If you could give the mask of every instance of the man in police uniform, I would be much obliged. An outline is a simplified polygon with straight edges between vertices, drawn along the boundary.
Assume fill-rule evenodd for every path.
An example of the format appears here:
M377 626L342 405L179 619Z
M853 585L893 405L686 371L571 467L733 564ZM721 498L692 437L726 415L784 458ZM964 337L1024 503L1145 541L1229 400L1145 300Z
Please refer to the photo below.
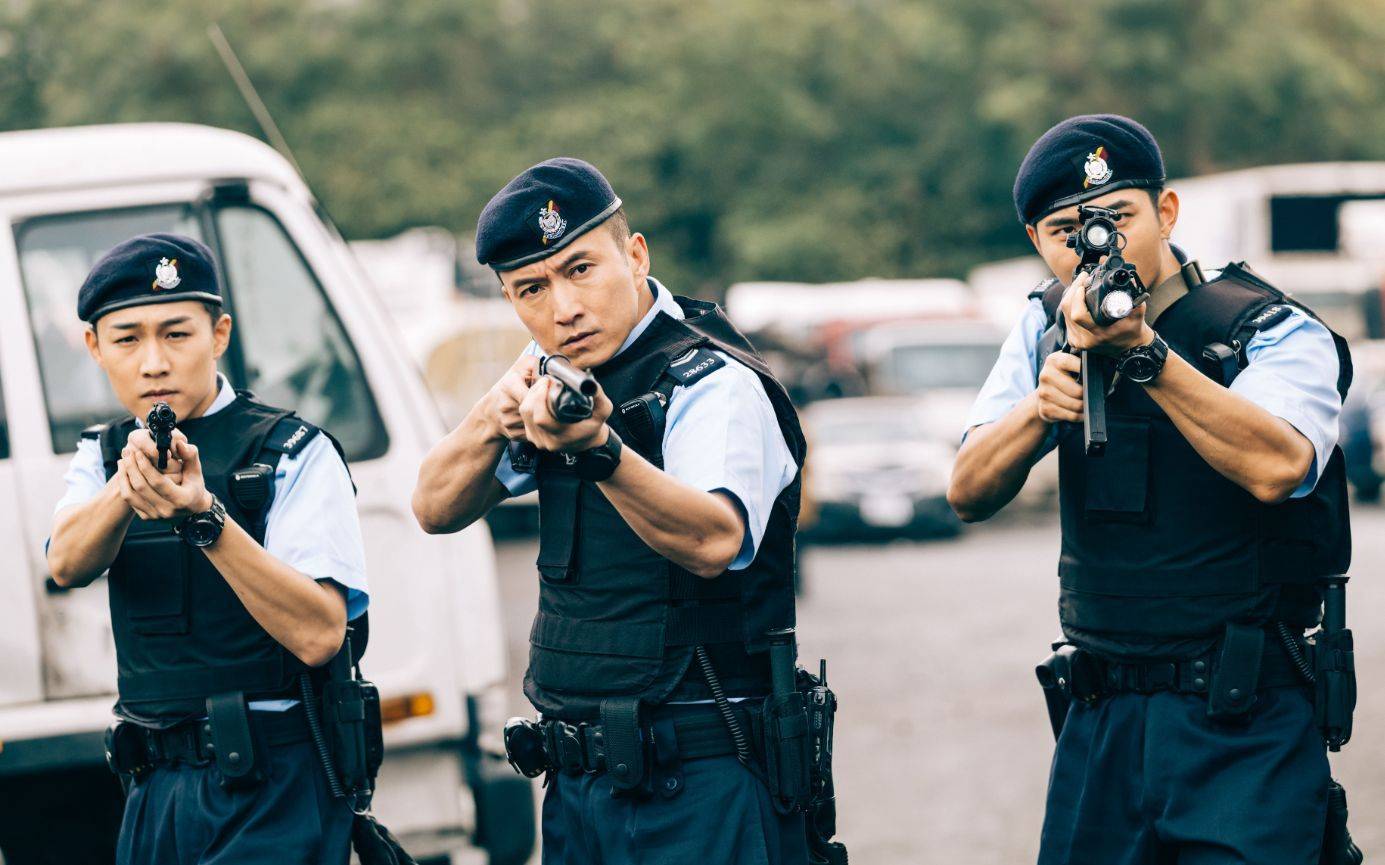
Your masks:
M1242 266L1230 265L1208 283L1169 241L1179 210L1155 140L1145 128L1126 117L1103 115L1070 118L1041 137L1025 158L1015 184L1015 204L1029 237L1057 280L1036 290L975 403L948 497L964 520L984 520L1014 498L1035 460L1059 448L1062 534L1060 616L1066 640L1094 659L1096 686L1072 703L1055 752L1039 859L1045 865L1149 863L1316 863L1323 843L1328 767L1311 700L1285 646L1319 621L1321 596L1314 578L1347 571L1349 542L1342 455L1336 445L1338 415L1351 371L1344 344L1309 312ZM1108 328L1097 326L1083 301L1088 275L1072 276L1079 259L1064 241L1077 228L1079 203L1111 208L1127 241L1123 254L1151 289L1148 302ZM1077 355L1039 350L1042 335L1061 315L1071 347L1116 357L1120 373L1108 398L1109 443L1104 456L1086 456L1081 427L1083 405Z
M233 389L215 367L232 333L210 250L191 238L158 234L133 238L106 253L81 287L77 314L90 325L86 346L131 416L84 432L66 477L66 493L58 504L47 554L52 576L61 586L85 586L107 571L117 655L120 723L109 740L116 770L132 775L116 858L119 863L347 863L352 815L346 801L330 797L305 721L300 676L330 660L342 645L347 622L364 613L368 600L361 535L347 466L329 436L285 410L270 408ZM178 419L165 470L157 469L158 450L142 419L160 401L171 406Z
M724 710L745 740L753 739L752 716L769 689L768 633L794 625L794 545L803 439L789 398L755 351L714 305L675 296L651 276L646 238L629 230L619 199L594 166L560 157L532 167L507 184L482 211L477 231L477 258L497 271L503 291L535 341L424 462L414 498L415 514L427 532L457 531L505 499L538 488L540 510L539 609L533 627L525 693L542 715L550 773L542 820L544 863L804 863L807 859L802 815L777 812L763 782L758 753L743 766ZM540 358L556 353L594 374L600 385L591 419L569 424L557 423L548 407L553 381L537 375ZM538 448L535 474L518 473L506 445L524 440Z

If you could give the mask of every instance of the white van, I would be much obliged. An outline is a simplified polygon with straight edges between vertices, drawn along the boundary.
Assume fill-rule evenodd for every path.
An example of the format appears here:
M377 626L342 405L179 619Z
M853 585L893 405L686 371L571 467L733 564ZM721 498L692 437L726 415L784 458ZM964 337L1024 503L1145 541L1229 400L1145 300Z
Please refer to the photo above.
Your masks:
M387 750L375 811L420 861L513 863L527 860L535 837L531 786L491 753L505 710L505 655L493 547L483 523L451 536L428 537L417 528L410 509L411 492L423 454L445 431L437 411L346 246L288 162L264 144L239 133L190 125L148 124L0 133L0 300L0 849L8 849L10 865L23 861L25 845L44 844L52 861L83 862L111 839L121 793L104 766L102 735L112 718L115 666L106 592L98 585L64 592L47 578L43 546L81 428L123 413L85 351L74 303L83 276L103 251L135 234L166 230L201 238L216 252L223 269L226 308L236 322L223 370L233 383L329 429L343 443L356 484L372 594L370 640L363 670L381 688Z

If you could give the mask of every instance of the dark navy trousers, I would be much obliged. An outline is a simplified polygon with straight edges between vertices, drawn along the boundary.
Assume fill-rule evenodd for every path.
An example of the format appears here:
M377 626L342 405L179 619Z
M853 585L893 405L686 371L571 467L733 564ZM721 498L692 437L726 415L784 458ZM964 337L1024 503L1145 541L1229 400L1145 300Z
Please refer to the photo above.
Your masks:
M642 799L612 797L612 786L605 773L588 775L556 773L549 783L542 808L542 860L545 865L789 865L807 865L807 854L803 814L781 815L772 808L767 788L732 756L687 760L676 775L656 771L653 796Z
M116 865L341 865L348 863L352 813L344 800L333 799L310 741L262 748L258 756L267 761L267 780L246 789L227 791L220 786L217 767L161 766L130 787L117 848Z
M1072 707L1055 750L1038 863L1051 865L1317 865L1324 833L1329 767L1323 742L1314 724L1311 698L1300 689L1262 690L1247 724L1237 725L1208 719L1205 697L1165 692L1147 695L1127 693Z

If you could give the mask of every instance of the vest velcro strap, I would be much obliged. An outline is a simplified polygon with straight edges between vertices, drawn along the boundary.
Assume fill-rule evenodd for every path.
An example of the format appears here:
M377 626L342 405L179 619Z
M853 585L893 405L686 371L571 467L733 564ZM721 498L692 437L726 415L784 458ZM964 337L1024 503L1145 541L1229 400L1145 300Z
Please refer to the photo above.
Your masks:
M1059 573L1062 587L1072 591L1097 593L1114 597L1145 598L1162 598L1175 595L1192 597L1254 592L1260 582L1254 558L1248 556L1245 562L1233 562L1221 565L1185 568L1090 568L1077 563L1066 561L1060 564Z
M676 601L740 600L741 594L740 582L734 572L726 573L712 579L703 578L673 565L670 576L670 599Z
M204 698L210 695L234 691L256 694L275 692L286 686L287 676L283 652L278 657L218 666L178 670L163 670L146 674L124 674L119 677L118 688L122 702L158 701Z
M552 650L658 659L663 656L664 623L626 623L568 619L561 616L541 612L536 616L531 633L531 642L539 648Z
M743 610L738 603L720 603L673 607L669 609L665 643L670 646L688 646L743 642Z

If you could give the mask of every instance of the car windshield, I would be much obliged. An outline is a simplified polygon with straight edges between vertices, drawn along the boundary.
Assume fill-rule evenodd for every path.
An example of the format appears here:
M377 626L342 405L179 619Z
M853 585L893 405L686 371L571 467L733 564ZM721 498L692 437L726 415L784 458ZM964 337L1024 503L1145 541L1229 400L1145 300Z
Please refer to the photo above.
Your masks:
M979 389L987 377L998 356L999 345L987 343L949 344L935 343L897 346L886 355L881 365L886 385L895 392L912 393L933 389L954 388Z

